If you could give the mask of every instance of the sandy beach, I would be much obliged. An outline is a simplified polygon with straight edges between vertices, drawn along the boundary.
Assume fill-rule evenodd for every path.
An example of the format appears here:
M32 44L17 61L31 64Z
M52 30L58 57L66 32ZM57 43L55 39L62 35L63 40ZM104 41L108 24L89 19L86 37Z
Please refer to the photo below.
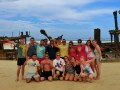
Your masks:
M0 60L0 90L120 90L120 61L118 64L117 62L111 63L102 63L102 72L101 79L96 81L94 79L93 83L78 82L70 81L51 81L53 82L46 81L37 83L35 82L27 83L23 80L21 80L17 82L15 81L16 77L16 61L14 60L15 61L9 60Z

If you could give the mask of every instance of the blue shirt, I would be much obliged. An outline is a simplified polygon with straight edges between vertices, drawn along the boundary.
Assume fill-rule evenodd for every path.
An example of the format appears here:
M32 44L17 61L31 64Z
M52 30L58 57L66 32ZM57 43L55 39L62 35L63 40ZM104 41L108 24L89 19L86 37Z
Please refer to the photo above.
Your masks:
M29 44L29 47L27 52L27 56L32 57L33 54L36 54L36 45L33 45Z
M38 58L44 58L45 48L44 46L40 46L40 44L36 44L36 53Z

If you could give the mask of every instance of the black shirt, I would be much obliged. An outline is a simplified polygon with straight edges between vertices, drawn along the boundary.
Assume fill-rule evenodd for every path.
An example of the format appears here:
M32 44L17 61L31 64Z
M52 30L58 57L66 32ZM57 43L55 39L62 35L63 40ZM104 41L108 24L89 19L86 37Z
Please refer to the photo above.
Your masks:
M80 65L76 65L74 68L74 69L78 75L79 73L80 75L81 70Z
M46 51L49 55L49 57L52 61L53 60L56 58L56 52L60 51L59 50L59 48L53 46L53 47L49 45L46 47Z

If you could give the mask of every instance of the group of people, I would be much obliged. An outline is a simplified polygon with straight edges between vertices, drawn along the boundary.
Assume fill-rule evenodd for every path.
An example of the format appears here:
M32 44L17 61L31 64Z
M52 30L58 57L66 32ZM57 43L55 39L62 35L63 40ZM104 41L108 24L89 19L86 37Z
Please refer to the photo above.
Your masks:
M86 44L82 44L82 40L80 39L78 39L78 44L76 45L74 45L73 41L70 41L67 45L66 40L67 39L56 38L58 39L51 39L49 44L47 39L42 39L41 38L40 43L36 42L34 38L30 38L30 42L29 44L25 44L24 38L21 38L18 44L12 41L7 41L12 44L13 44L17 47L18 51L18 55L17 66L18 64L17 73L17 81L19 81L20 71L22 75L22 79L26 79L27 84L33 80L34 80L37 82L45 80L50 80L48 81L57 80L61 80L80 81L87 81L92 82L93 79L97 80L100 79L101 71L101 66L100 62L102 58L101 51L99 45L98 45L96 40L90 40L92 39L87 40ZM24 69L27 64L28 66L28 70L26 75L24 75Z

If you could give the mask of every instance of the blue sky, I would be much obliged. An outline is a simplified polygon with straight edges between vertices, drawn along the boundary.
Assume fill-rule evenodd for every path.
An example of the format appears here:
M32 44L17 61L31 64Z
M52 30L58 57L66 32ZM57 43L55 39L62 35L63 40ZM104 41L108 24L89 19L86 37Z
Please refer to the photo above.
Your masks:
M48 35L52 36L54 38L58 36L63 34L63 38L65 38L68 40L76 40L79 38L85 39L94 36L94 29L96 28L100 28L101 30L101 37L102 39L106 38L110 38L109 31L111 29L115 29L114 24L113 11L116 10L120 10L120 4L119 6L120 0L0 0L0 36L12 36L12 32L13 32L13 36L17 36L19 35L19 31L23 31L25 34L25 31L29 31L31 32L31 36L35 37L36 39L40 39L45 38L44 36L40 34L40 29L45 29ZM118 24L120 24L120 14L118 14Z

